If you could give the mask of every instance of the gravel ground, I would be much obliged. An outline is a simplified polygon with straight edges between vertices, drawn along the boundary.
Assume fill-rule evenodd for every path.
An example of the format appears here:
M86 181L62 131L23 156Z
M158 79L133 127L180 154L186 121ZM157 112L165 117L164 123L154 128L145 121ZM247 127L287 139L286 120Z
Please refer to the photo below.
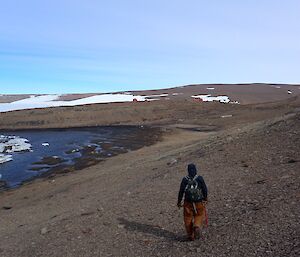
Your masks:
M103 163L69 175L58 177L52 180L41 180L12 191L5 192L0 195L0 239L0 256L8 256L173 256L300 256L299 198L300 142L300 117L299 109L275 119L256 122L219 131L207 132L179 129L167 136L163 142L132 152L117 156ZM204 228L200 240L192 242L186 240L181 210L176 207L177 195L181 178L185 175L188 162L195 162L209 189L209 201L208 206L209 226Z

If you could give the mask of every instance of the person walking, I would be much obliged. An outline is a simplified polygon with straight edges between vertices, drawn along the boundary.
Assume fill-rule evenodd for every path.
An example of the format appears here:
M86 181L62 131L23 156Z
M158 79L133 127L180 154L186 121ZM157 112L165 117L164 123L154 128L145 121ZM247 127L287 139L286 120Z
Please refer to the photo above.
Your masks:
M188 175L183 178L180 185L180 189L179 189L177 206L182 208L182 200L184 195L184 202L183 206L184 220L186 230L189 240L194 240L200 238L200 226L204 224L206 214L205 205L207 202L207 187L204 180L202 176L197 175L197 170L196 165L192 163L188 165Z

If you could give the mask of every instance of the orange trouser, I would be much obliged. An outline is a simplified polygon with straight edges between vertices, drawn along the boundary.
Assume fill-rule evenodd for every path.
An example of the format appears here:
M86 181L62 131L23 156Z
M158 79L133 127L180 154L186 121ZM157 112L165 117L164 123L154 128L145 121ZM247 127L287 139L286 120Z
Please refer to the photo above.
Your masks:
M194 206L193 205L193 204L185 201L183 206L184 208L184 221L186 230L189 237L192 238L194 237L194 227L199 227L204 223L205 219L205 208L204 204L200 202L198 203L194 203ZM196 208L196 213L195 211Z

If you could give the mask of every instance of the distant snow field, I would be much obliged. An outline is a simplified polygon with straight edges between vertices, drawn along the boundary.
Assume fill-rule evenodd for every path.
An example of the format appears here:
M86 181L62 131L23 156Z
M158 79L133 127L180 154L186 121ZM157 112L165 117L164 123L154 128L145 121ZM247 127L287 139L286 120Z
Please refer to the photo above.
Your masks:
M28 141L27 139L16 136L8 136L0 135L0 164L3 163L13 160L12 155L6 153L20 152L23 151L30 151L32 146L31 145Z
M216 101L223 103L229 103L230 101L229 97L227 96L212 96L210 94L206 95L196 95L190 96L195 99L200 99L205 102L209 102Z
M95 95L75 100L65 101L59 100L61 95L57 94L49 95L33 95L28 98L16 101L9 103L0 103L0 112L5 112L9 111L29 109L42 108L54 107L65 106L74 106L90 104L105 103L129 102L138 101L152 101L159 100L163 98L168 101L168 93L153 95L134 95L129 92L124 93L108 94ZM205 102L218 101L222 103L230 103L228 96L222 96L200 95L194 95L193 98L199 98ZM171 95L175 96L183 93L174 93ZM206 88L212 90L215 88Z
M154 97L152 96L144 96L128 94L129 93L123 94L107 94L97 95L75 100L69 101L60 101L58 100L61 95L44 95L32 96L29 98L8 103L0 103L0 112L4 112L16 110L53 107L64 106L72 106L89 104L102 103L125 102L132 102L134 99L138 101L146 101L148 97Z
M0 103L0 112L5 112L9 111L29 109L42 108L52 107L67 106L74 106L90 104L103 103L129 102L138 101L150 101L159 100L160 97L167 97L169 94L151 95L147 95L143 96L139 95L134 95L128 92L124 92L126 93L96 95L75 100L67 101L60 101L59 99L61 95L55 94L57 95L33 95L28 98L21 100L16 101L9 103Z

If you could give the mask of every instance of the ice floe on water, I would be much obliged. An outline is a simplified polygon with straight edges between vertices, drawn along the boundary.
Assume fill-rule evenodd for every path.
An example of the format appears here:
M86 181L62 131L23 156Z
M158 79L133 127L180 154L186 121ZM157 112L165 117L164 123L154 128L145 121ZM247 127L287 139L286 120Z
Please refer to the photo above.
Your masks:
M204 102L208 102L217 101L223 103L230 103L230 100L228 96L212 96L209 94L207 95L196 95L190 96L195 99L200 99Z
M12 159L12 155L8 155L0 154L0 164L10 161L14 160Z
M29 144L27 139L16 137L12 139L9 139L7 142L3 144L4 146L5 147L0 147L2 151L3 152L10 153L24 151L29 151L31 148L31 144ZM0 144L1 146L1 142Z
M46 142L41 144L43 145L41 146L50 146L50 144Z
M10 161L13 159L12 155L6 153L11 153L25 151L31 151L31 145L28 141L27 139L16 136L8 136L0 135L0 164L3 163Z

